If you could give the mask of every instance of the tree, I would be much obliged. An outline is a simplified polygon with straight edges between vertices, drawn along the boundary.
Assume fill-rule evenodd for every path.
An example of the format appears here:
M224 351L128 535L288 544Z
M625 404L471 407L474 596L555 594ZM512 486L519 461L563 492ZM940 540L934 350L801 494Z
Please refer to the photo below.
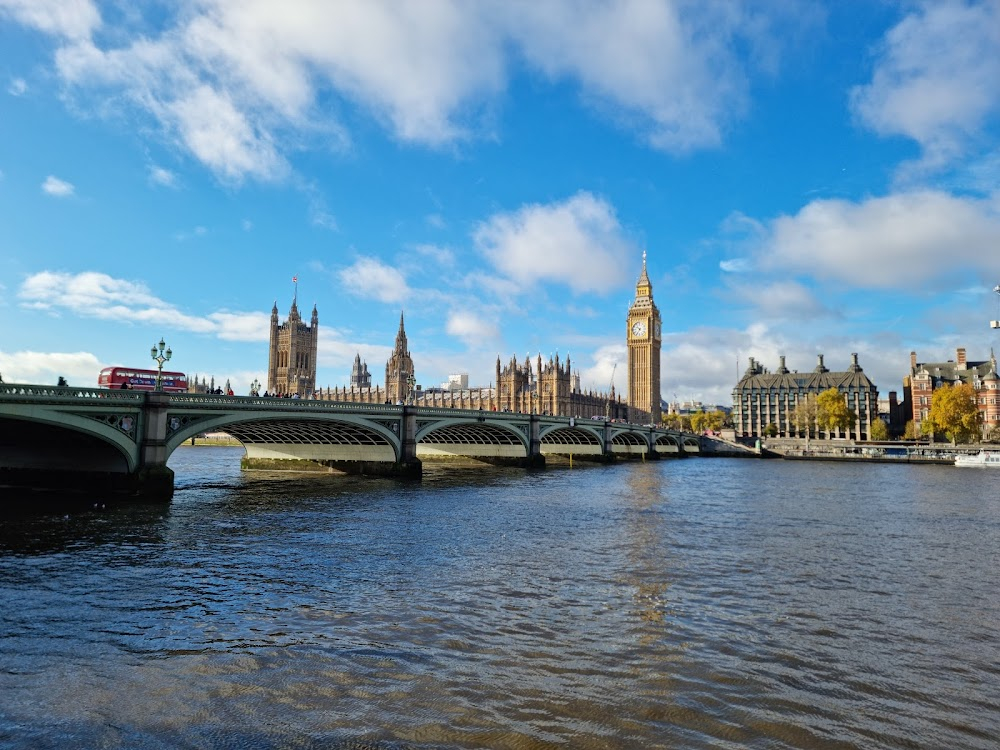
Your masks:
M719 431L723 426L727 418L727 413L717 409L706 414L706 429L713 431Z
M907 440L917 440L920 436L917 429L916 424L913 420L908 420L905 425L903 438Z
M816 422L818 410L817 402L817 398L815 394L808 394L805 399L798 402L796 406L788 416L799 434L804 433L808 445L812 430Z
M869 438L870 440L879 441L886 441L889 437L889 432L887 424L883 419L879 418L872 423Z
M921 425L925 433L944 433L953 443L978 441L981 434L982 415L977 406L976 392L970 383L957 383L952 386L945 385L934 390L928 415Z
M837 431L847 431L856 423L857 419L855 412L848 407L844 396L835 388L831 388L817 395L817 421L819 425L831 434Z
M693 432L718 431L722 426L726 418L726 414L718 409L711 412L707 412L700 410L691 416L691 427Z
M766 437L773 438L778 435L778 427L773 423L769 423L766 427L763 432Z

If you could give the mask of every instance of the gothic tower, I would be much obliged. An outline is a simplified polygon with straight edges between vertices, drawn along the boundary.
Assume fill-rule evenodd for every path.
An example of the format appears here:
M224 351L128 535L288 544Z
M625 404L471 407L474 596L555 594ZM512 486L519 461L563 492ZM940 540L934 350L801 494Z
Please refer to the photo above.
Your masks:
M653 300L652 291L646 268L646 254L644 250L642 271L636 286L636 297L629 310L627 320L628 370L628 395L629 417L632 421L660 423L660 374L661 320L659 311Z
M284 324L279 324L276 301L271 311L268 381L268 392L288 395L297 394L301 398L311 397L315 391L318 338L318 313L315 304L312 312L310 324L306 325L298 313L297 301L294 297L288 317Z
M352 390L363 390L371 388L371 375L367 367L367 363L362 361L359 353L356 355L352 369L350 384Z
M394 349L386 365L386 393L388 400L392 403L406 403L410 394L410 389L415 386L413 361L408 350L407 338L404 327L403 313L401 312L399 328L396 338Z

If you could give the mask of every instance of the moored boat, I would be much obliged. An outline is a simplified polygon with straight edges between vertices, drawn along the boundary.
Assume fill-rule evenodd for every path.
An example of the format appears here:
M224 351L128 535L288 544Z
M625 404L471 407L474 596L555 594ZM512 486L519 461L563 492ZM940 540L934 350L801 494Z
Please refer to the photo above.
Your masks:
M1000 451L989 451L985 450L975 453L957 455L955 459L955 466L966 467L985 467L1000 468Z

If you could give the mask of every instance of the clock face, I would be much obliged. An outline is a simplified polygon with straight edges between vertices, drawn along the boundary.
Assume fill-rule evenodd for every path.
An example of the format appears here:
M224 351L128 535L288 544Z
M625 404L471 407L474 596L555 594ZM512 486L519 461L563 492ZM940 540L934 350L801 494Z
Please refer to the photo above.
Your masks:
M637 337L641 337L645 335L646 331L646 327L645 323L641 321L636 321L633 325L631 329L633 336Z

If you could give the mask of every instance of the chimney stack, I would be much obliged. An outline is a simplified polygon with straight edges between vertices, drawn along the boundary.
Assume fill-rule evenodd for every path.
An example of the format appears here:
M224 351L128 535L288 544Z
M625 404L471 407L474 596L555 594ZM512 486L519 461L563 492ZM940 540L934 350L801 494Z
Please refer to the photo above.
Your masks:
M957 350L957 368L955 369L963 370L967 369L966 350L964 347L959 347Z
M910 360L911 372L915 372L917 365L917 356L915 351L911 351L910 356Z

